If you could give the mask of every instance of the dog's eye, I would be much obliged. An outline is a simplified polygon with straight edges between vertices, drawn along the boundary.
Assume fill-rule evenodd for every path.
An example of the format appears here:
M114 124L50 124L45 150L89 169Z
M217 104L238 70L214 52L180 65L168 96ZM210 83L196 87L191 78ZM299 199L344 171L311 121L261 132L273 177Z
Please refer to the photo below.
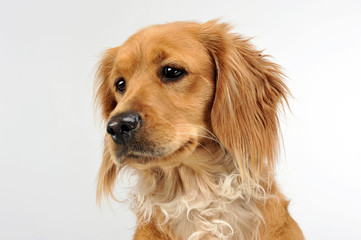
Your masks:
M182 69L169 66L165 66L163 70L163 76L165 81L170 80L176 80L180 78L186 73L185 70Z
M125 91L126 87L126 83L124 79L122 78L118 80L115 85L116 85L116 88L118 92L123 93Z

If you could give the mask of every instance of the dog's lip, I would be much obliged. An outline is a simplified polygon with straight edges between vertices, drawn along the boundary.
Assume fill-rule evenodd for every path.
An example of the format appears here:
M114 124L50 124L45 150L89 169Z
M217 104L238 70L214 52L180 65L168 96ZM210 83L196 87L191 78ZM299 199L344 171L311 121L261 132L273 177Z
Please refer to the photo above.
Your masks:
M196 145L197 141L191 138L189 138L175 150L174 151L166 152L150 152L152 151L146 152L140 152L126 144L124 145L119 149L117 149L116 153L117 159L119 163L123 163L125 160L130 158L135 159L141 159L148 160L166 157L175 154L179 153L185 150L185 149L189 149L193 147L195 148L197 144Z
M159 158L167 155L169 154L160 155L162 154L153 154L150 152L140 152L135 149L134 149L127 145L123 145L122 147L116 150L116 154L117 160L119 163L123 163L125 160L130 158L135 159L146 159Z
M127 154L129 150L129 147L127 145L123 145L121 149L117 149L116 152L116 156L119 163L122 163L124 161L125 157Z

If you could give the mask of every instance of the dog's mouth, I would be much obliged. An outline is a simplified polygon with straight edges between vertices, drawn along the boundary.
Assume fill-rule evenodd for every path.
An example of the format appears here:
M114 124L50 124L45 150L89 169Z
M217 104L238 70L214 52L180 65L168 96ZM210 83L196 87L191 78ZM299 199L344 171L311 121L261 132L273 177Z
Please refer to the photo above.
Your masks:
M156 159L160 159L186 151L192 151L197 146L196 141L190 139L186 140L184 144L180 144L180 146L173 148L169 146L164 146L160 147L153 143L137 143L121 145L116 148L115 152L117 163L124 164L126 160L132 160L138 163L146 163Z
M145 162L155 158L160 158L165 156L169 153L168 152L166 147L158 147L155 145L151 143L140 143L134 142L136 143L130 143L122 145L118 145L115 151L117 160L121 164L125 162L125 160L129 159L133 159L137 161L138 162Z

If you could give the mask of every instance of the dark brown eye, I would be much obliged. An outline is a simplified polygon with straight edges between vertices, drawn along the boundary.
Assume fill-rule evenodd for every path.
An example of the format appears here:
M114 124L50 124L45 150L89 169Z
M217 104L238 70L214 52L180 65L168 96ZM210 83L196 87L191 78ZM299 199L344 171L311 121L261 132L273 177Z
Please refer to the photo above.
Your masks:
M170 81L177 80L183 76L186 73L184 69L178 68L167 66L165 68L164 66L163 73L164 81Z
M126 88L126 83L124 79L122 78L118 80L115 85L116 85L116 88L118 92L123 93L124 93L124 92Z

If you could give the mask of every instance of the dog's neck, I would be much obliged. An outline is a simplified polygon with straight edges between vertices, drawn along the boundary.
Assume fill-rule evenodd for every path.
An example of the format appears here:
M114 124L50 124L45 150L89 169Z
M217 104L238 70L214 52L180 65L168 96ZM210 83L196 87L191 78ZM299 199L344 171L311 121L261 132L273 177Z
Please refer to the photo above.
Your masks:
M212 237L219 239L254 239L262 217L256 203L261 198L244 187L239 174L237 174L237 168L230 154L220 148L209 148L203 147L198 149L181 163L174 167L168 167L164 168L156 167L146 171L143 170L139 172L138 194L135 199L133 208L142 221L156 221L162 229L164 225L178 239L202 239Z

